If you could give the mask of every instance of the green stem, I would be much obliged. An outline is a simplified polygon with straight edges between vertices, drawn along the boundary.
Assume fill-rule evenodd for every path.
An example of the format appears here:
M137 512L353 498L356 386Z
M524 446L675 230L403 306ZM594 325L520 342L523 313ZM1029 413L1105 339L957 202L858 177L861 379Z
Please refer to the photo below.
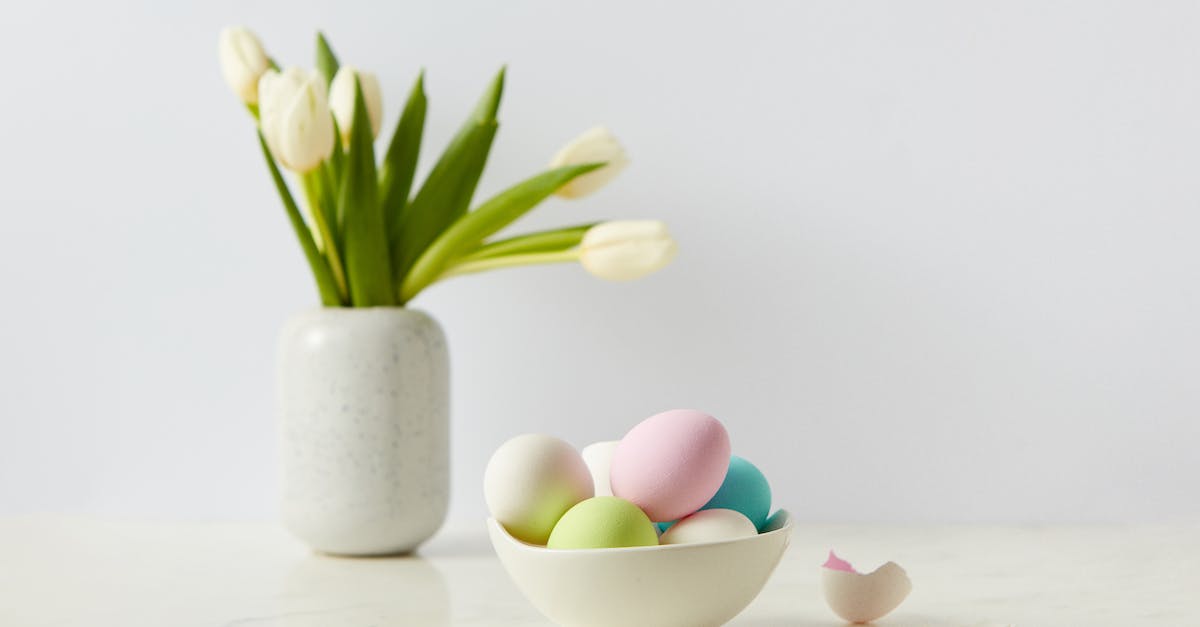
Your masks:
M586 233L595 223L581 225L520 235L505 239L487 243L460 257L458 262L476 261L481 259L537 252L554 252L578 246Z
M563 251L521 254L486 258L454 264L438 277L438 281L456 276L512 267L579 261L579 249L572 249ZM406 301L414 297L415 293L407 296Z
M336 181L341 179L336 176L332 162L324 162L319 168L325 201L329 203L326 214L332 222L334 232L340 250L342 243L342 231L341 218L338 214L337 207L337 201L340 191Z
M345 271L340 256L336 240L328 222L328 215L321 201L322 196L320 188L320 169L301 175L306 196L308 200L309 209L322 241L322 248L329 265L341 299L344 302L348 296Z
M261 148L277 190L284 205L287 215L313 273L322 302L325 306L336 307L345 305L339 295L329 266L314 242L311 232L292 197L263 137L260 131L258 135Z

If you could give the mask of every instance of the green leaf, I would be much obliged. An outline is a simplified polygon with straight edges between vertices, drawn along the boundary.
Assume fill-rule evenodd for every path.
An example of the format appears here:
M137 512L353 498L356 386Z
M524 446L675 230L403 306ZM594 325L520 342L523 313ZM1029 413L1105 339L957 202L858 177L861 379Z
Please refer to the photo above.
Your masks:
M346 157L346 165L341 189L339 213L344 217L344 241L346 265L352 305L356 307L390 306L395 304L390 267L390 258L382 209L378 202L376 173L372 131L360 85L355 77L355 105L350 144Z
M500 101L502 96L506 72L506 66L502 66L490 84L478 103L473 113L473 117L480 121L495 120L498 112Z
M547 171L519 183L498 194L459 219L441 234L416 261L401 286L401 300L406 302L434 281L451 261L519 218L568 182L581 175L601 167L605 163L591 163L562 167Z
M463 256L457 260L464 263L505 256L563 251L578 246L586 232L597 223L581 225L526 234L485 244Z
M316 66L324 78L327 91L340 66L339 62L323 33L318 30L316 38ZM341 136L336 119L334 119L334 149L327 163L332 180L336 182L342 180L344 164L344 150L341 140ZM327 219L336 237L340 237L340 230L341 218L337 213L337 203L331 203L327 206L331 209ZM328 191L332 194L334 199L338 198L339 191L335 182Z
M416 260L449 224L465 213L478 180L484 162L498 126L494 123L474 126L469 133L453 141L416 195L401 215L398 227L400 246L397 252L396 277L407 275Z
M337 307L344 304L340 299L330 267L316 245L311 232L304 220L260 131L258 135L261 148L277 190L284 205L287 215L315 278L322 303L326 306Z
M416 80L395 130L382 164L379 184L381 203L388 232L393 276L399 276L402 244L401 216L407 203L418 159L423 132L427 101L423 88L423 71Z
M399 222L400 243L395 273L398 280L407 275L415 261L446 228L466 212L483 169L498 126L495 118L503 89L505 71L502 67L471 114L447 147L415 196L402 213Z
M316 68L324 75L326 89L328 89L331 82L340 67L339 62L323 33L318 30L316 38Z

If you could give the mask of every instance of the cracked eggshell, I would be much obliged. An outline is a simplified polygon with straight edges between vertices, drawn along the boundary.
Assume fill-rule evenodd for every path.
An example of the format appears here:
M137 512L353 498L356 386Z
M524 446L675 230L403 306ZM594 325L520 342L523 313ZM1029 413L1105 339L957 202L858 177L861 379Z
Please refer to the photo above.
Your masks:
M527 434L512 438L500 446L491 457L485 470L484 485L485 500L493 518L503 525L513 537L531 544L544 545L554 527L565 512L576 504L593 496L593 484L591 475L579 452L567 442L547 435Z
M613 454L620 441L603 441L588 445L581 452L582 457L592 475L595 496L612 496L613 494L610 483L610 471Z
M825 599L830 607L839 617L854 623L864 623L876 620L891 612L901 604L911 591L911 583L903 568L893 562L888 562L871 573L859 573L847 562L830 551L829 558L822 568L822 576Z

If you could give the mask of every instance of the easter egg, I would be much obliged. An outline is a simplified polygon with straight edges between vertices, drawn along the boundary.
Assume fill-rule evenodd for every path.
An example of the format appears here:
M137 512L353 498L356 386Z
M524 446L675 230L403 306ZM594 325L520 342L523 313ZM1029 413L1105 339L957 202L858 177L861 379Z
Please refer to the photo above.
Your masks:
M771 499L771 491L767 479L753 464L741 457L734 455L730 461L728 471L718 491L702 508L703 510L718 509L729 509L739 512L748 518L758 530L765 526L770 511Z
M491 457L485 470L484 483L485 500L492 516L514 537L527 543L544 544L561 516L574 505L593 496L592 477L580 454L568 443L547 435L527 434L512 438L500 446Z
M778 510L770 515L763 526L759 527L760 533L765 533L779 529L786 525L789 516L787 512L783 510Z
M653 524L643 511L629 501L613 496L599 496L582 501L568 510L555 525L546 546L552 549L585 549L654 546L658 544L658 536Z
M729 540L757 535L757 529L749 519L740 513L730 509L706 509L694 513L680 520L664 532L660 540L660 544L685 544Z
M611 496L610 476L611 458L619 441L604 441L591 444L583 449L581 454L593 477L594 492L596 496Z
M699 411L678 409L665 412L647 418L628 432L614 450L610 470L611 487L614 495L628 500L643 509L653 521L669 521L681 518L699 509L715 495L726 475L730 460L730 442L724 426L715 418Z

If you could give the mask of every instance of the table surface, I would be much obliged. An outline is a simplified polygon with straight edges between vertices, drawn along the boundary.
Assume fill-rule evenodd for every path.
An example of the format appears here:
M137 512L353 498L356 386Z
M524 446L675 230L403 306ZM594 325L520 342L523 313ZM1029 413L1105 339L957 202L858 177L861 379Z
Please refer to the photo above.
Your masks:
M49 516L0 518L0 625L16 627L64 626L177 627L356 627L470 625L497 627L549 625L511 584L487 542L483 524L446 528L413 558L346 559L315 555L272 523L172 523ZM801 525L794 529L791 547L761 595L731 625L767 627L843 625L825 606L819 589L819 568L830 546L864 570L891 559L906 568L913 582L913 593L898 610L878 622L880 626L1101 625L1200 625L1200 523L1140 526L935 526Z

